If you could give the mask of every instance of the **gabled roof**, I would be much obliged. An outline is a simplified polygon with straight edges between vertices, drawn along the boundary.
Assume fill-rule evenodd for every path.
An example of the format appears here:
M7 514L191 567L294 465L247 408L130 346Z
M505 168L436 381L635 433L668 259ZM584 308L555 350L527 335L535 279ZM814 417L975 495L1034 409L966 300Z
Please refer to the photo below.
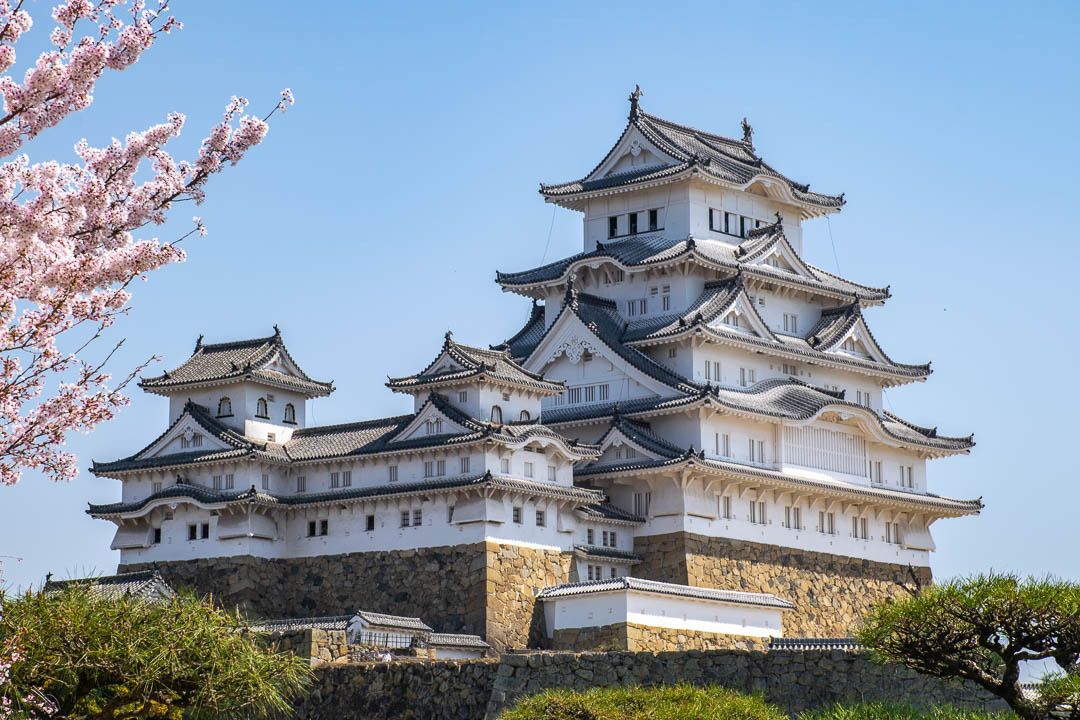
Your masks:
M441 633L431 633L427 638L425 642L425 646L436 648L464 648L482 650L486 650L490 649L490 645L477 635L465 634Z
M683 449L653 433L645 423L633 421L623 416L616 406L612 419L611 425L597 444L603 449L610 435L617 432L646 451L661 457L676 457L682 453Z
M452 340L452 333L447 332L439 355L423 370L413 375L396 378L388 378L387 386L395 391L415 394L425 389L459 385L465 382L483 381L531 390L548 395L562 393L565 388L563 383L545 380L542 375L529 372L512 360L510 349L484 349L463 344Z
M357 611L355 617L363 620L368 626L380 629L399 630L414 632L430 633L433 629L417 617L396 616L387 614L367 611Z
M870 362L880 362L914 374L928 375L931 371L929 363L921 365L905 365L894 362L879 344L866 322L858 302L841 307L823 310L820 319L809 332L806 338L807 344L816 351L832 354L853 328L857 326L870 349L872 356ZM844 358L850 362L868 362L855 358Z
M189 400L177 419L160 435L145 447L129 457L114 461L101 463L93 461L90 471L96 475L108 476L115 473L160 468L197 465L251 457L270 462L280 463L287 461L281 445L253 440L225 425L213 417L208 409ZM225 444L225 448L210 448L153 456L144 455L189 417L208 434Z
M525 293L536 288L565 284L570 276L581 268L605 260L626 271L672 266L692 262L708 269L733 273L740 271L749 279L792 286L838 298L856 299L865 303L883 303L890 295L888 288L874 288L856 283L826 272L800 259L800 263L810 272L807 276L743 259L737 254L739 247L711 239L698 239L691 236L681 239L667 237L661 232L634 235L612 242L598 243L595 250L584 252L532 269L511 273L496 272L496 282L506 289ZM753 235L745 240L759 249L763 236ZM778 238L769 236L771 242Z
M627 125L619 139L596 168L582 179L571 182L541 186L540 193L551 202L563 202L595 192L617 188L649 185L665 179L693 177L714 181L726 186L744 189L758 180L773 181L785 190L781 199L799 206L806 217L811 217L838 210L844 204L843 195L833 196L810 191L809 186L798 183L784 176L762 160L754 148L751 127L744 121L744 139L736 140L672 122L644 112L639 105L640 91L630 97L631 107ZM635 130L666 156L647 166L602 176L598 173L622 144L624 138Z
M52 580L50 575L43 588L44 593L57 592L70 587L86 587L93 596L106 600L113 600L131 598L160 602L174 597L175 593L156 569L114 575L65 580Z
M549 600L565 597L577 596L599 592L626 590L684 597L730 603L752 605L787 610L796 607L791 603L771 594L757 593L688 586L627 576L607 580L570 583L543 588L536 596L541 600Z
M545 307L534 300L531 308L529 317L524 326L509 339L498 345L492 346L492 350L507 350L512 357L520 359L526 358L539 343L544 334L545 326L544 322L545 316Z
M746 388L704 387L694 393L672 398L649 398L616 403L602 403L572 407L551 408L545 411L545 423L554 426L603 422L616 416L646 418L669 412L680 412L698 405L718 407L735 414L743 414L749 417L767 417L798 421L810 420L828 409L862 417L882 438L936 454L967 453L974 445L973 437L948 437L900 420L890 413L879 414L872 409L845 400L845 393L812 386L795 378L768 378ZM582 473L591 471L583 468Z
M512 492L564 501L588 504L599 502L605 497L601 491L585 488L493 475L489 472L477 475L438 478L421 482L388 484L363 487L353 487L316 493L305 493L278 495L257 491L254 487L241 491L216 490L191 483L177 483L136 501L105 504L89 504L86 512L93 517L113 517L140 511L152 503L165 499L188 499L207 506L247 505L289 508L339 504L346 501L399 496L425 495L440 491L465 490L499 491Z
M248 380L272 387L298 392L310 397L327 396L334 390L332 383L313 380L303 372L285 347L280 331L275 327L275 334L269 337L213 344L203 344L201 335L197 341L194 352L182 365L159 376L140 379L139 386L149 392L167 395L184 388ZM289 374L270 367L275 361L289 369Z
M565 295L563 308L533 349L534 354L545 340L560 327L560 321L566 313L576 315L580 322L590 330L600 342L630 366L660 383L678 392L693 392L695 387L678 374L636 349L625 345L621 339L626 329L626 322L619 316L615 301L575 291L572 279Z

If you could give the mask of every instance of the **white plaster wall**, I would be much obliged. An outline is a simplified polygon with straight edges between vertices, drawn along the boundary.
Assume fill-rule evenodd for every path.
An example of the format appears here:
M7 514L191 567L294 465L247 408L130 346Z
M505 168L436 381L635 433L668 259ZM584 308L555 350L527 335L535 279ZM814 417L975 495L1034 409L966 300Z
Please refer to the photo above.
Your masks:
M620 590L544 600L546 626L550 638L556 630L610 625L623 622L654 627L722 634L734 634L758 637L782 637L781 613L779 609L765 608L628 590Z
M179 390L169 396L169 425L177 419L188 399L209 409L211 414L216 416L221 397L230 397L234 416L220 418L222 423L240 431L244 430L246 420L255 420L256 403L259 397L274 397L273 401L268 401L268 420L259 419L259 423L273 425L279 434L306 426L306 396L286 390L273 389L250 382L242 382L208 388ZM296 421L295 425L283 423L284 409L286 403L294 405Z

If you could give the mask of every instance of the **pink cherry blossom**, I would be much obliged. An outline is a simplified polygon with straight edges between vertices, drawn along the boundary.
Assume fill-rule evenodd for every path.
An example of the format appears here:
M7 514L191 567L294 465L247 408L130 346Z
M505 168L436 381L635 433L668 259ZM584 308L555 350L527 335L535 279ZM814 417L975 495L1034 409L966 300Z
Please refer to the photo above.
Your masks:
M152 226L163 224L177 201L203 202L209 177L240 161L267 134L269 116L294 102L288 89L265 119L245 113L248 100L235 96L226 106L222 121L211 128L193 161L175 159L165 147L184 128L184 115L173 112L162 122L99 148L82 141L74 147L78 162L36 161L17 153L27 141L90 105L95 84L106 70L126 70L163 35L182 27L168 12L168 0L149 6L142 0L66 0L53 9L52 49L43 52L18 81L12 74L0 77L3 104L0 119L0 310L0 484L14 484L28 468L61 482L75 478L76 458L63 450L66 436L75 431L88 432L128 402L122 389L143 366L128 369L125 379L115 383L103 367L116 348L88 360L88 349L126 310L130 297L129 284L160 267L185 260L178 243L193 234L206 234L204 222L195 216L191 232L168 241L140 235ZM15 43L33 24L21 1L0 0L0 73L15 66Z

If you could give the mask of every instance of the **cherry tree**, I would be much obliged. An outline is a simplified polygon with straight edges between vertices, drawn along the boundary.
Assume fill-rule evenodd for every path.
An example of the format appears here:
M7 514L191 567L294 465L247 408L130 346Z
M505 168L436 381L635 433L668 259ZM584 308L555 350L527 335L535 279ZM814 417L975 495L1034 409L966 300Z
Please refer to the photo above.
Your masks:
M96 81L108 70L121 71L133 65L160 37L182 26L169 12L167 0L149 6L142 0L68 0L52 9L51 45L23 75L21 82L10 74L0 77L4 103L0 120L0 329L0 484L16 484L25 470L35 470L56 481L69 481L77 475L76 458L64 450L65 436L74 431L89 431L129 401L121 391L142 366L131 368L126 380L114 382L103 367L116 348L102 350L94 344L128 307L131 281L165 265L183 261L186 253L177 244L193 233L206 234L202 221L195 216L190 232L167 241L137 235L164 223L179 201L203 202L209 177L236 163L267 134L269 116L293 102L288 89L264 119L245 113L246 100L234 96L225 108L223 120L211 128L193 161L177 160L164 147L181 132L185 117L171 112L164 121L97 149L83 140L73 148L80 162L33 161L20 151L24 144L91 104ZM21 1L0 0L0 73L10 72L16 61L16 45L33 24Z

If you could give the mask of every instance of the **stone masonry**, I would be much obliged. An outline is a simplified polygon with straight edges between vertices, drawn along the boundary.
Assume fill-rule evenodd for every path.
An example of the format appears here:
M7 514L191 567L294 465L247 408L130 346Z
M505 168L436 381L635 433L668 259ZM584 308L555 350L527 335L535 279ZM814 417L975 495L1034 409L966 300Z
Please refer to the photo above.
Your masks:
M796 609L783 613L783 635L790 637L840 637L850 635L860 620L873 606L916 587L916 583L927 584L931 582L930 568L917 568L723 538L713 538L683 532L635 538L635 550L645 561L634 568L633 574L639 577L695 586L775 594L793 603Z
M487 642L497 650L513 648L540 647L546 637L543 608L535 598L542 588L576 580L571 553L491 543L487 543L486 611L487 623Z
M765 642L759 637L727 635L644 626L622 622L605 626L556 630L550 645L554 651L609 651L613 650L648 651L723 649L765 649Z

